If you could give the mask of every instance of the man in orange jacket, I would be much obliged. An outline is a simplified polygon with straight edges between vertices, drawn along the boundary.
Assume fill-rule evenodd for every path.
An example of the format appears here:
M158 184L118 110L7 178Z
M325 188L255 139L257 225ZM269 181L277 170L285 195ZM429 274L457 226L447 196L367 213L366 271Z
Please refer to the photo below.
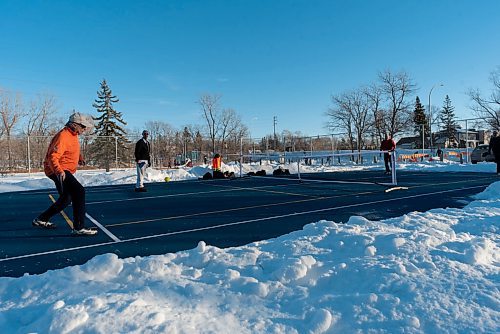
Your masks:
M57 226L50 222L50 218L66 208L71 202L73 209L73 229L72 233L75 235L93 235L97 234L97 229L84 228L85 214L85 189L73 175L76 171L78 164L85 164L80 152L80 146L78 136L87 130L91 130L93 126L93 121L91 116L75 112L70 117L64 128L54 136L49 145L44 162L44 172L55 184L60 197L49 208L32 221L32 225L43 228L52 229Z

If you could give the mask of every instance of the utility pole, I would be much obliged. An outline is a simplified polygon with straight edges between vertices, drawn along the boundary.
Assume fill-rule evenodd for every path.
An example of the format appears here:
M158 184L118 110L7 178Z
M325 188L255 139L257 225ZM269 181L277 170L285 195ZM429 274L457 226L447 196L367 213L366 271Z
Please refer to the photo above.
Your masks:
M276 150L276 130L277 120L277 116L274 116L273 119L273 140L274 146L273 144L273 149Z
M441 84L437 84L433 85L429 93L428 105L429 111L428 109L429 115L429 134L430 138L429 147L431 152L433 152L433 148L432 129L432 120L431 99L431 95L434 88L439 85L440 87L444 86L442 83Z

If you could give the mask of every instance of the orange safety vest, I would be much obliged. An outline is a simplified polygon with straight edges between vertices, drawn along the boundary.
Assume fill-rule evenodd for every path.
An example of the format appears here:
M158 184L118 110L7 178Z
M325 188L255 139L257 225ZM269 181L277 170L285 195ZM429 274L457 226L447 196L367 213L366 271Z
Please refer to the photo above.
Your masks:
M218 157L214 157L212 161L212 166L214 171L215 170L220 171L221 169L221 158L220 156Z

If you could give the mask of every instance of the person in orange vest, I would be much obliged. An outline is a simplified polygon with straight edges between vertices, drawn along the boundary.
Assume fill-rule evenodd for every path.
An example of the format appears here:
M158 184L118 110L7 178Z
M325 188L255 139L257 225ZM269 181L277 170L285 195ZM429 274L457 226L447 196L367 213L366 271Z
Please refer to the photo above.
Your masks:
M45 211L32 221L32 226L48 229L52 229L57 226L50 222L50 218L54 216L63 210L71 203L73 211L73 227L72 234L77 235L96 235L98 230L84 227L85 215L85 189L74 176L78 165L84 165L85 163L80 153L80 146L78 136L82 134L86 131L90 131L94 125L93 120L91 116L75 112L70 117L64 128L54 136L49 145L44 162L44 173L54 182L60 197Z
M214 158L212 160L212 167L214 171L221 171L221 158L219 154L215 154Z

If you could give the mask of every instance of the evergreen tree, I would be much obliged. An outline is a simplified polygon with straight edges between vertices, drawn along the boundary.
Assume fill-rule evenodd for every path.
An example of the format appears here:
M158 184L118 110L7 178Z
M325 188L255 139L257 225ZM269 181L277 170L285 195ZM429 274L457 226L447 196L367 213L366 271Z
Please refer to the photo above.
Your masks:
M196 131L195 140L195 149L201 153L203 149L203 138L200 132L198 131Z
M191 158L190 155L190 153L187 153L190 151L189 147L189 143L191 136L191 134L188 128L189 127L184 127L183 134L182 132L183 152L183 160L186 161L188 157Z
M447 94L444 101L443 108L440 114L440 118L442 125L442 129L445 133L447 139L448 138L450 144L456 140L456 134L458 126L455 120L454 108L451 103L451 100Z
M421 103L419 98L417 95L416 99L414 113L413 117L414 127L414 133L419 135L417 136L422 137L422 131L424 131L424 136L430 133L430 131L428 119L426 114L425 113L425 109Z
M115 97L104 78L100 86L101 90L97 92L98 97L92 105L101 114L93 119L99 123L97 123L94 134L98 136L94 141L90 155L100 166L105 167L106 171L110 171L110 166L114 163L117 152L119 161L128 161L131 159L128 153L128 145L130 142L125 138L126 132L119 124L125 125L127 124L122 118L122 114L114 109L113 104L119 102L119 98Z

